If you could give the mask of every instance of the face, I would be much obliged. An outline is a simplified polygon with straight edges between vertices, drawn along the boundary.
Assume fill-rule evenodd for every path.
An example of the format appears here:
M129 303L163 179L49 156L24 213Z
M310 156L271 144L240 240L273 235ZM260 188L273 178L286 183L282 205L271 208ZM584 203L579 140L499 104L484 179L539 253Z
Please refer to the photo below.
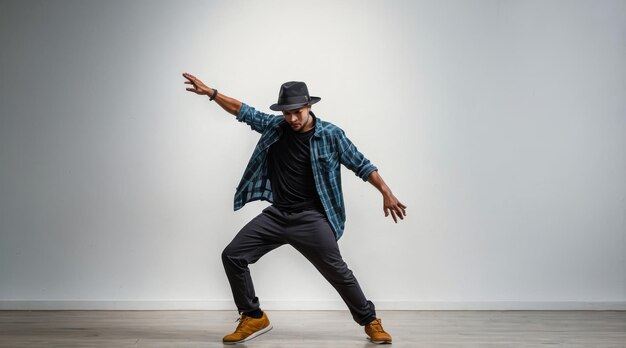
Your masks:
M313 125L313 118L309 116L309 112L311 108L309 104L296 109L282 111L284 117L286 121L291 127L293 131L300 132L305 132L311 129Z

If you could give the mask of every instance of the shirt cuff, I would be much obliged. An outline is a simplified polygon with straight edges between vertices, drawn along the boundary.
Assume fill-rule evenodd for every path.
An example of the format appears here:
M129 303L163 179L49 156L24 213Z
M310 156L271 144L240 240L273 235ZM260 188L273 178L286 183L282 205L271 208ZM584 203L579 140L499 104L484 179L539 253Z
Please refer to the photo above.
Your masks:
M246 117L249 112L250 106L245 103L242 102L242 105L237 115L236 114L236 119L241 122L245 122L244 121Z
M377 167L371 164L361 169L359 177L364 181L368 181L369 175L373 172L377 170Z

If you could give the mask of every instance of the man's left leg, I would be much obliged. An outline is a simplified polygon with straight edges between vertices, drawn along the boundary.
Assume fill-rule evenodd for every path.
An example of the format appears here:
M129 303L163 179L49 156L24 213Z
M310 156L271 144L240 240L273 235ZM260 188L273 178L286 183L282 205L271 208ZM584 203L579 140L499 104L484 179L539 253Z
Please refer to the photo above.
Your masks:
M291 245L306 257L331 284L338 292L348 307L354 320L364 328L369 340L374 343L381 344L388 344L392 343L392 337L383 329L381 321L376 315L374 304L366 299L355 277L342 258L332 229L324 213L314 210L309 210L293 214L291 220L291 226L285 235Z
M309 260L337 291L348 307L354 320L360 325L364 326L376 319L375 305L365 297L353 272L348 268L341 255L334 235L324 213L313 210L307 210L302 212L293 214L294 223L286 235L289 239L289 243Z

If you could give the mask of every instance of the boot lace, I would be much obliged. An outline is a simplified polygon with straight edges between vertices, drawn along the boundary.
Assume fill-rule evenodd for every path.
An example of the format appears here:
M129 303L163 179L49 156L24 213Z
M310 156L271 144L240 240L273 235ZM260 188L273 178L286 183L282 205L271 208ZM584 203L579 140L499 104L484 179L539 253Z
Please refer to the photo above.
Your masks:
M379 319L377 319L371 323L370 324L370 328L374 330L373 331L381 332L385 332L383 328L382 327L381 320Z
M239 321L239 323L235 331L239 331L240 329L244 324L250 317L247 316L243 314L241 314L240 317L235 320L235 322Z

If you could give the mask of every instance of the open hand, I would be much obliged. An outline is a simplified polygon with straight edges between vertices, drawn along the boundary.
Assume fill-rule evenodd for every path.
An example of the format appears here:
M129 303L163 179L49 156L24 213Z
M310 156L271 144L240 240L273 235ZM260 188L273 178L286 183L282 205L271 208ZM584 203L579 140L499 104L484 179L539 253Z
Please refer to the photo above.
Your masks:
M393 219L396 224L397 222L397 217L403 220L406 215L406 206L400 202L398 200L392 193L383 196L383 209L385 213L385 218L391 213Z
M187 91L190 91L195 93L199 95L209 95L210 92L212 92L212 89L208 87L200 80L194 76L188 73L183 73L182 75L189 80L184 82L185 84L189 84L193 86L193 88L186 88Z

